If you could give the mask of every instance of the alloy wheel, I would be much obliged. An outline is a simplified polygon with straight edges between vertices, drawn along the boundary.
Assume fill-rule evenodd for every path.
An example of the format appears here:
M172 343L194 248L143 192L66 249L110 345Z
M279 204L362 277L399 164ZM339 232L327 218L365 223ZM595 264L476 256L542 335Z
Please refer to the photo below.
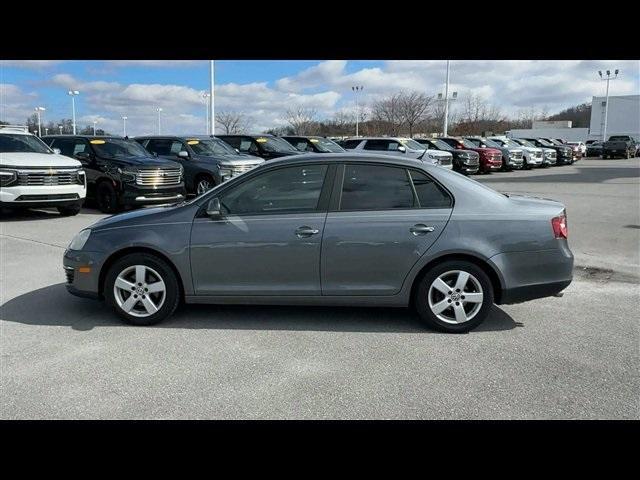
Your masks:
M211 187L209 180L205 179L203 179L198 182L196 192L197 190L197 195L201 195L207 192Z
M460 324L472 320L482 308L484 296L480 281L469 273L461 270L453 270L444 273L437 277L430 286L428 294L428 303L431 310L437 318L444 322L452 324Z
M166 297L166 287L163 279L157 271L145 265L134 265L126 268L117 276L114 285L114 297L117 304L124 312L130 315L138 317L147 317L155 313L162 308Z

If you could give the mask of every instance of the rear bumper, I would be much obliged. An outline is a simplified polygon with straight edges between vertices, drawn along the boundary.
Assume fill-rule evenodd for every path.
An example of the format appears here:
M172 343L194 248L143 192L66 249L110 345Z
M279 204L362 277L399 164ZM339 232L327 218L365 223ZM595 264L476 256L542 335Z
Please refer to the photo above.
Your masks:
M497 254L490 259L502 276L502 292L498 300L500 304L516 303L543 297L555 295L571 283L573 276L573 269L574 257L568 247L566 240L558 240L559 244L557 249L526 252L512 252Z

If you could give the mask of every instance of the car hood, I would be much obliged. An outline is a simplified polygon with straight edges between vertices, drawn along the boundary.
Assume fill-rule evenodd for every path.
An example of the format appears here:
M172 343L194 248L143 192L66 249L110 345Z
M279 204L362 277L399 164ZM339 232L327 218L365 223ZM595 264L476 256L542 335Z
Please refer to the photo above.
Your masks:
M463 149L455 149L451 151L446 153L450 153L454 155L465 154L469 155L471 157L475 157L479 156L478 152L474 151L475 150Z
M543 149L538 147L533 147L523 146L519 148L530 153L534 153L543 152Z
M92 224L89 228L93 230L98 231L109 228L129 226L133 225L140 226L151 223L161 223L166 221L170 221L171 216L180 209L183 204L143 208L122 213L103 218Z
M15 167L81 167L81 163L74 159L58 154L49 154L26 152L0 152L0 166Z
M431 149L427 149L426 152L434 157L441 158L452 158L452 154L449 152L439 150Z
M152 156L146 157L136 157L116 158L110 159L111 161L125 165L139 168L143 167L172 168L180 168L180 164L177 162Z

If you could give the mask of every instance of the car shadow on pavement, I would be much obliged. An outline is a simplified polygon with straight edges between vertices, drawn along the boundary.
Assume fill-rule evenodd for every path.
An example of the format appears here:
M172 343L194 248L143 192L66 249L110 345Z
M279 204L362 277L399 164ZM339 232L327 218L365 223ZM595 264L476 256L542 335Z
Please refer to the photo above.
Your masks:
M59 219L63 218L56 209L13 209L3 208L0 213L0 221L5 222L13 222L35 220ZM87 215L106 215L98 210L83 207L80 214Z
M408 309L394 308L318 307L279 306L193 305L182 305L171 318L151 328L223 329L362 332L436 333L423 326L415 313ZM56 326L67 326L79 331L86 331L98 327L116 326L121 327L125 325L105 302L74 297L67 292L64 284L56 284L26 293L10 300L0 306L0 320L31 325ZM522 325L498 307L494 306L490 316L473 332L509 330Z

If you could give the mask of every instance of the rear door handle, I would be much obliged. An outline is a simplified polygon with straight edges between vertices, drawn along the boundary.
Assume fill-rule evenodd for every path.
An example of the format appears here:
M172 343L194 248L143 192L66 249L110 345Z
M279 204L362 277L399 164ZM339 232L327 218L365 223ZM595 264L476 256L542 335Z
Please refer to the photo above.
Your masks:
M295 234L300 238L308 237L319 233L319 229L314 229L310 227L306 226L302 226L297 229L296 228Z
M429 226L422 224L417 224L415 225L409 229L412 234L416 236L423 235L434 231L435 228L433 226Z

